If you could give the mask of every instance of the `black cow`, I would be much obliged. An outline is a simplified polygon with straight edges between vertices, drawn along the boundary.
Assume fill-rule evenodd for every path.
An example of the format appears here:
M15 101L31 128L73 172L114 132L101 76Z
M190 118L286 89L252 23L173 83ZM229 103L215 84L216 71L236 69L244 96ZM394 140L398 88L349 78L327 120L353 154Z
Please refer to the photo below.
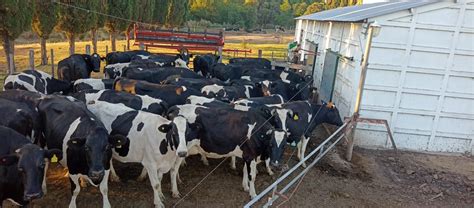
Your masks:
M134 50L136 51L117 52L112 52L107 54L106 57L106 65L108 65L120 63L129 63L135 57L140 55L143 56L148 56L152 54L147 51L141 50Z
M45 174L45 159L50 159L54 156L61 158L61 150L55 149L43 150L38 146L31 143L31 141L12 129L6 127L0 126L0 206L4 200L9 199L22 206L27 206L30 201L36 199L41 198L44 194L42 187Z
M206 54L208 55L196 56L193 61L194 71L195 72L207 78L209 78L211 74L210 73L212 66L213 66L218 63L221 57L219 56L214 55L210 54Z
M0 117L3 119L0 119L0 125L8 127L13 129L19 133L29 138L33 142L37 144L42 141L42 125L39 114L35 108L31 108L27 103L17 102L2 98L0 98Z
M311 103L307 101L298 101L294 102L289 102L281 105L281 108L277 108L280 110L287 110L291 113L287 116L291 119L286 119L286 127L279 127L288 130L289 142L295 141L298 145L298 153L297 155L300 160L304 158L304 154L309 140L312 132L318 124L326 123L338 126L341 126L343 123L338 110L332 103L319 105L319 104Z
M229 60L229 64L233 64L242 65L251 66L259 68L270 69L272 68L271 61L267 59L261 58L233 58Z
M112 148L118 149L125 148L129 140L121 135L109 135L103 124L91 113L87 109L85 104L71 97L49 96L40 101L38 108L45 128L44 133L46 140L46 147L49 149L62 149L64 156L60 161L61 165L68 168L72 195L70 207L76 207L76 198L80 191L79 178L83 177L87 178L93 185L98 186L103 197L103 207L110 207L108 196L108 182L110 162L112 154Z
M126 106L135 110L140 110L152 113L159 115L164 115L167 111L168 107L167 103L159 99L153 98L149 96L145 95L133 95L129 93L124 92L120 92L112 90L99 90L101 91L93 90L87 90L72 95L73 97L86 103L86 104L95 101L104 101L109 103L118 104L122 104Z
M112 89L114 81L114 79L96 79L91 78L87 79L80 79L75 81L73 85L73 92L79 92L85 90L99 90Z
M96 72L100 72L100 67L101 57L95 53L91 55L83 54L76 54L72 55L65 59L61 60L58 64L57 74L59 80L63 80L68 82L72 82L79 79L90 78L91 73L92 71Z
M306 100L310 99L317 94L316 88L312 87L310 82L305 82L294 84L296 83L287 83L283 81L279 80L275 81L270 81L266 80L261 82L260 82L263 92L269 92L269 95L277 94L282 96L285 100L292 101Z
M151 83L159 84L161 83L170 77L179 78L190 78L199 79L203 78L203 77L186 68L169 67L153 68L144 69L143 68L128 67L124 69L122 76L130 79L141 80L147 81Z
M190 142L188 146L188 152L199 153L203 154L208 157L216 158L236 156L244 159L243 175L243 179L242 183L244 190L249 192L252 198L256 196L255 186L256 170L256 165L260 160L269 162L271 168L280 168L281 162L281 157L284 151L287 137L285 132L281 130L276 130L267 122L265 117L260 113L256 111L250 111L246 112L225 108L211 108L187 106L176 106L170 109L168 116L172 118L176 116L184 116L192 125L197 126L198 131L197 136L199 142ZM192 151L197 147L198 151ZM192 109L183 109L188 107Z
M200 92L191 88L189 89L185 87L173 85L160 85L151 83L144 81L128 79L124 78L119 78L121 79L117 79L114 85L114 89L117 91L122 91L127 92L132 94L145 95L165 101L170 106L177 105L181 105L186 103L186 99L191 95L202 96Z
M72 87L71 83L53 78L52 76L44 72L35 70L26 70L21 73L14 75L10 75L6 77L3 89L5 90L18 89L34 92L38 92L44 94L50 94L58 92L65 94L69 93Z
M243 75L245 69L241 66L233 65L229 64L229 65L219 63L212 66L210 71L210 75L215 78L219 79L226 82L230 82L231 80L235 80L240 79Z
M202 88L208 85L218 84L219 85L226 85L225 83L217 79L210 79L198 78L200 79L194 78L184 78L176 77L172 76L161 83L165 84L169 84L174 85L184 86L188 88L192 88L200 91Z

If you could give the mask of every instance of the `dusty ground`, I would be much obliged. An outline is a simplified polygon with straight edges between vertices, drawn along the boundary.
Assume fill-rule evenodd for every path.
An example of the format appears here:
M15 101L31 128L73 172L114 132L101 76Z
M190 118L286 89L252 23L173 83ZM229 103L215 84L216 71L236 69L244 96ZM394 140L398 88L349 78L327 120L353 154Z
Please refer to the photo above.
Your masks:
M400 152L356 149L351 169L343 170L334 167L325 161L308 173L287 203L279 199L273 206L280 207L474 207L474 158L463 156L447 156ZM227 160L199 186L178 204L178 199L171 198L169 176L165 175L163 182L163 191L166 198L165 204L168 208L176 205L180 207L240 207L251 198L241 188L241 171L231 170ZM109 182L109 198L113 207L152 207L153 196L151 187L148 182L138 182L133 179L139 175L140 165L120 165L117 170L125 182L117 183ZM69 181L64 175L64 170L59 167L55 167L50 170L48 180L49 192L44 199L34 202L32 207L67 207L70 197ZM183 196L190 192L196 184L221 162L221 160L210 160L210 166L204 166L197 157L189 157L187 161L187 166L183 167L180 172L183 183L178 186ZM78 207L100 207L102 202L100 192L95 187L87 187L82 190L78 198ZM276 176L273 177L266 175L263 164L258 166L260 173L257 177L257 193L276 180ZM293 149L288 149L285 155L286 160L291 154ZM296 160L293 156L290 160L290 165L296 164ZM243 167L239 161L238 168ZM291 194L295 189L290 189Z

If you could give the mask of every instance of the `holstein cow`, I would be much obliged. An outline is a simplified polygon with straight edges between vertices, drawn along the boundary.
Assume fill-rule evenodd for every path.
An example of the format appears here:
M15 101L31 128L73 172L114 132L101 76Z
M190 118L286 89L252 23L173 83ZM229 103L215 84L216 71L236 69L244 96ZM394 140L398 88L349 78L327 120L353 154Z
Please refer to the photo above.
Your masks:
M199 79L203 78L203 77L186 68L169 67L151 68L141 68L127 67L123 72L122 76L130 79L143 80L151 83L160 84L164 81L170 77L179 78L190 78Z
M285 103L285 101L281 95L273 95L269 96L263 97L258 97L243 99L238 100L234 102L232 104L245 106L252 107L257 107L267 105L277 104L281 104Z
M171 121L157 115L141 111L137 111L120 104L113 104L101 101L89 102L87 108L103 121L110 134L117 134L124 135L130 140L120 151L115 150L113 153L113 158L124 163L130 162L141 163L147 171L154 194L154 204L158 207L164 207L162 200L163 196L161 188L162 175L170 171L173 197L179 197L179 192L177 186L177 171L180 164L177 161L178 157L186 157L187 153L186 142L186 135L188 131L187 123L185 117L176 117ZM118 180L118 177L112 169L112 179Z
M161 83L163 84L184 86L188 88L192 88L200 91L202 88L208 85L216 84L221 85L226 85L225 83L219 80L214 78L210 79L200 78L185 78L177 77L171 76L173 77L170 77Z
M287 83L280 80L274 81L270 81L266 80L260 82L263 91L266 92L270 95L277 94L282 96L285 100L292 101L306 100L310 99L317 94L316 88L312 87L310 82L304 82L296 84L292 83Z
M269 93L264 91L260 84L246 84L233 82L231 86L224 86L215 84L211 85L204 86L201 90L203 94L209 97L215 97L230 102L235 101L239 99L246 98L266 96Z
M279 169L281 166L281 157L283 153L287 138L286 133L282 130L275 130L259 112L250 111L246 112L225 108L216 108L194 107L194 111L183 106L174 106L168 115L171 119L177 116L184 116L192 124L197 125L198 132L197 139L192 142L188 142L188 150L189 154L203 153L206 157L213 158L218 158L235 156L244 159L243 176L242 184L245 191L249 191L249 193L252 198L256 196L255 186L256 172L256 166L260 161L264 161L269 158L270 167Z
M127 62L128 63L117 63L108 65L104 67L104 78L107 79L114 79L118 77L122 77L123 72L126 67L130 66L131 63Z
M42 150L39 146L33 144L24 136L9 128L0 126L0 204L1 206L4 200L10 200L19 206L27 206L30 201L41 198L44 194L41 186L43 182L45 173L45 159L50 159L54 156L61 158L61 151L57 149Z
M86 79L79 79L74 82L73 87L73 92L79 92L85 90L99 90L112 89L114 81L114 79L97 79L90 78Z
M206 55L196 56L193 61L194 71L195 72L207 78L210 78L211 76L210 71L211 73L211 68L216 64L218 63L221 57L216 55L208 54Z
M140 55L136 56L132 59L132 63L136 63L137 64L141 62L141 61L145 61L145 63L153 63L156 65L163 67L168 67L173 66L185 68L188 68L189 59L193 56L182 54L173 55L159 54L153 54L148 56Z
M199 91L181 86L169 85L160 85L151 83L144 81L128 79L124 78L119 78L121 79L117 79L114 85L114 89L117 91L122 91L127 92L132 94L145 95L165 101L169 106L186 104L186 100L189 96L194 95L200 96L202 95Z
M38 92L44 94L50 94L58 92L65 94L69 93L72 87L71 83L60 80L54 78L50 75L44 72L35 70L26 70L21 73L14 75L10 75L6 77L3 89L5 90L18 89L34 92Z
M106 65L108 65L120 63L128 63L136 56L142 55L143 56L147 56L151 55L151 53L147 51L141 50L134 50L136 51L117 52L112 52L107 54L106 57Z
M30 139L33 143L37 143L42 142L42 125L39 114L35 108L31 108L26 104L21 102L17 102L2 98L0 98L0 117L3 119L0 119L0 126L5 126L11 128Z
M167 103L159 99L153 98L149 96L145 95L133 95L129 93L124 92L120 92L112 90L102 90L98 91L94 90L87 90L79 93L72 94L72 96L79 100L83 101L84 103L88 103L94 101L104 101L110 103L118 104L122 104L126 106L135 110L140 110L152 113L159 115L165 115L167 111L168 107Z
M100 68L101 58L97 53L91 55L83 54L76 54L72 55L67 58L62 60L58 63L58 67L57 71L58 79L63 80L68 82L72 82L79 79L90 78L91 73L92 71L96 72L100 72Z
M289 102L281 105L281 108L277 108L274 110L286 110L290 112L287 116L291 119L283 119L287 121L282 123L287 126L277 126L283 128L288 131L289 142L295 141L298 145L298 149L297 156L301 161L304 157L305 151L312 132L319 124L326 123L338 126L341 126L343 123L338 110L333 103L319 105L319 104L311 103L307 101L298 101L294 102ZM276 122L276 126L277 125L282 122Z
M71 186L72 197L70 202L69 207L76 207L76 199L80 191L79 178L84 178L94 186L98 186L103 197L103 207L110 207L108 196L108 182L110 162L113 147L118 151L123 151L124 145L128 143L128 139L121 135L109 135L105 126L92 113L88 111L85 104L70 97L48 96L40 101L38 108L42 118L45 128L46 147L49 149L61 149L65 153L60 161L61 165L68 169Z

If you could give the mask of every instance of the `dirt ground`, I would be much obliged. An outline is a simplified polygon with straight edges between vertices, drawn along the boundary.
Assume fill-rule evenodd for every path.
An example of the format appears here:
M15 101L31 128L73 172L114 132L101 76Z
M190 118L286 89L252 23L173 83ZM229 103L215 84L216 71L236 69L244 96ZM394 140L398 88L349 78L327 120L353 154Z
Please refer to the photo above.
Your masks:
M348 169L340 169L327 159L308 172L296 190L292 188L287 195L290 199L286 202L281 199L274 203L274 207L470 207L474 207L474 158L465 156L448 156L403 152L357 149L354 152L353 162ZM238 161L237 165L238 171L231 170L227 160L220 166L193 191L196 185L223 160L210 160L210 166L203 166L198 157L193 156L188 158L186 166L181 168L180 173L183 183L179 185L179 189L184 199L180 201L171 197L169 174L165 175L162 182L163 191L166 198L164 203L168 207L241 207L251 199L241 186L242 174L242 162ZM135 164L117 165L117 170L122 179L120 183L109 182L109 198L113 207L153 207L153 193L148 181L138 182L135 179L141 171L141 166ZM48 174L48 194L42 199L32 203L33 207L67 207L71 196L69 182L64 169L54 164ZM77 201L78 207L100 207L102 202L101 195L97 188L89 186L82 189ZM277 176L269 176L265 171L264 164L259 164L256 187L258 193L276 180ZM318 127L309 149L314 148L320 140L326 136ZM285 161L289 161L290 166L297 162L294 156L289 158L293 152L294 148L287 148L285 155Z

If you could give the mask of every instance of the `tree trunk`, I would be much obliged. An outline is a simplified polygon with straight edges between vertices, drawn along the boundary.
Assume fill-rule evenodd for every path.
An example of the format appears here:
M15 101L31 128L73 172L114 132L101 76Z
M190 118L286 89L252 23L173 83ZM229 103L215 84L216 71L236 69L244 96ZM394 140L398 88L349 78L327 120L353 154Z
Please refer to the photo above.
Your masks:
M40 37L41 53L41 65L47 65L48 63L47 53L46 42L46 38L42 37Z
M96 30L95 28L91 30L91 35L92 41L91 39L93 48L93 53L97 53L97 40L98 42L97 35L97 28Z
M69 54L72 55L75 53L75 35L71 33L70 33L66 34L66 35L69 42Z
M7 66L7 70L6 72L10 74L14 73L15 69L14 58L14 50L11 49L14 49L14 44L7 34L4 34L3 37L4 42L3 44L6 60ZM13 64L9 62L13 60ZM13 66L13 68L9 67L12 66ZM13 58L10 58L11 57Z
M110 33L111 49L114 53L116 50L116 33L115 31L111 31Z
M129 24L128 28L127 26L126 35L126 43L127 41L126 45L127 43L126 48L128 50L130 50L130 33L133 26L133 24Z

